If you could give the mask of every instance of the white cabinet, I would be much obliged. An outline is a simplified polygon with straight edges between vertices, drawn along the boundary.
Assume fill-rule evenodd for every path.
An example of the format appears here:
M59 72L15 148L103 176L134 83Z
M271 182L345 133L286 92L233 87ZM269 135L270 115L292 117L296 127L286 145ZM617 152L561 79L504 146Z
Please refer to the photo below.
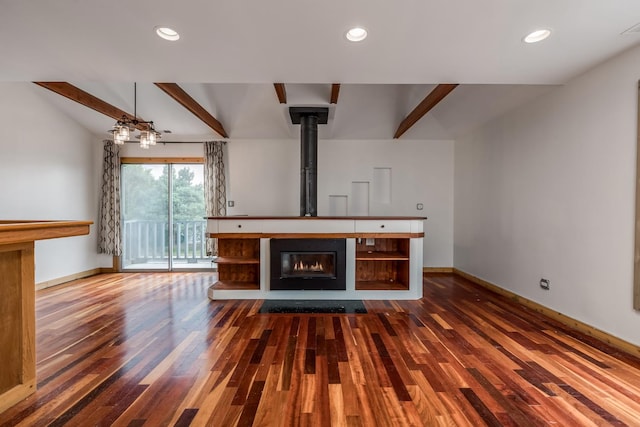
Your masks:
M219 220L209 219L207 221L207 226L206 230L207 234L215 234L219 232L218 227Z
M286 220L267 220L263 221L263 233L315 233L321 234L330 233L354 233L354 220L336 220L314 219L288 219Z
M230 220L218 220L218 233L262 233L264 228L264 221L259 220L239 219L234 219Z
M411 233L411 222L404 220L355 220L355 233Z
M411 233L423 233L424 229L424 221L422 220L411 220L410 225Z
M389 218L367 219L294 218L267 218L261 219L248 217L242 218L227 217L223 219L213 218L208 219L207 234L239 234L243 233L262 234L362 234L368 233L374 234L423 233L423 221L415 218L405 218L397 219Z

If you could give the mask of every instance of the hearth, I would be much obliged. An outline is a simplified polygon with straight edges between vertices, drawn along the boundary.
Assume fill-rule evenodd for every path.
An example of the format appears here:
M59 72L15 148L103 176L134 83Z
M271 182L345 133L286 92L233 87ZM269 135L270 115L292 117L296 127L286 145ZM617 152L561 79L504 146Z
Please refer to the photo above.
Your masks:
M271 239L270 244L271 260L270 258L271 274L270 290L346 290L345 270L346 264L346 239Z

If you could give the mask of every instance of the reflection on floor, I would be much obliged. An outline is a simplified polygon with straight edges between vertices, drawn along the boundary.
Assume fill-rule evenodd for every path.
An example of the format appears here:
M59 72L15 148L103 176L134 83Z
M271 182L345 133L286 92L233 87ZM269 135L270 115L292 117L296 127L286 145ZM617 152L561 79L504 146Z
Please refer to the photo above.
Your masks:
M37 392L0 415L0 427L11 426L304 426L638 426L640 418L640 361L456 275L424 275L424 298L416 301L388 300L364 301L366 314L260 314L261 300L209 301L206 289L217 280L215 272L151 273L102 274L36 293Z
M194 262L182 259L177 260L173 260L173 266L174 270L190 270L217 269L217 264L212 260L197 260ZM150 261L143 263L135 263L123 266L123 270L138 271L148 270L157 271L166 271L168 268L168 263L165 259L164 261Z

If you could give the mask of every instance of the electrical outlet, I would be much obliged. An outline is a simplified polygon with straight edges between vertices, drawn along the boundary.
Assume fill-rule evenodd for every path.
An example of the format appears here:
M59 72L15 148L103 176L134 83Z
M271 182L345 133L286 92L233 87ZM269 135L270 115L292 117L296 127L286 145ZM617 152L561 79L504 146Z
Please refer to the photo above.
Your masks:
M424 206L423 207L423 203L419 203L416 205L416 209L419 210L423 210Z
M550 280L543 278L541 278L539 282L540 287L545 290L549 290L550 288Z
M366 238L365 245L368 246L375 246L375 239L373 238Z
M234 207L235 204L234 201L228 201L228 207Z

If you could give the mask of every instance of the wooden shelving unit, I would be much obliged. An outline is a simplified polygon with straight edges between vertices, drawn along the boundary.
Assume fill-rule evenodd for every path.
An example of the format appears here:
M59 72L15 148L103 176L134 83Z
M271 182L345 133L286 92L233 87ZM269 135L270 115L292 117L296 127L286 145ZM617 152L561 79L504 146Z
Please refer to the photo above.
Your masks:
M216 260L218 267L218 276L219 280L213 285L213 289L260 290L260 240L257 238L218 238L218 251L219 255Z
M219 256L216 258L216 262L218 265L225 264L223 265L254 264L259 264L260 260L259 259L239 257L237 256L227 256L223 257Z
M374 239L362 239L356 246L356 277L355 290L408 290L410 283L409 279L410 257L409 248L410 238L376 238ZM367 240L373 240L373 245L367 245Z

